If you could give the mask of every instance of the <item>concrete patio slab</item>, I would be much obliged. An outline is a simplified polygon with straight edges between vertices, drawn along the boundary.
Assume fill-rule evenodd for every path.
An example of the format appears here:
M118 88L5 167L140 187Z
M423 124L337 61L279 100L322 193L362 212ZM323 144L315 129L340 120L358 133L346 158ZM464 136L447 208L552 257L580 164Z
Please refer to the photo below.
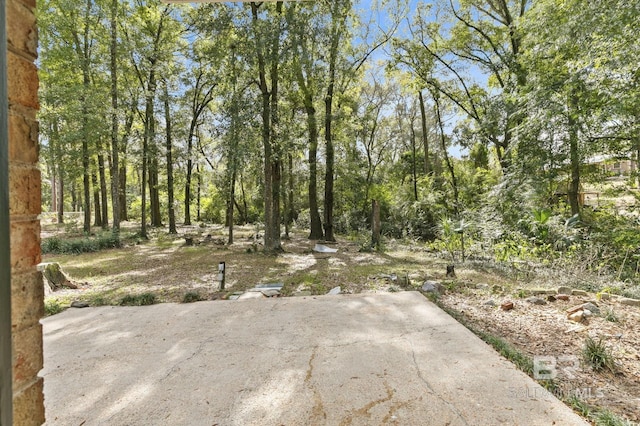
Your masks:
M108 307L72 309L43 320L45 365L44 371L47 424L76 425L416 425L586 425L585 421L419 293L406 292L389 294L285 298L185 304L165 304L143 307Z

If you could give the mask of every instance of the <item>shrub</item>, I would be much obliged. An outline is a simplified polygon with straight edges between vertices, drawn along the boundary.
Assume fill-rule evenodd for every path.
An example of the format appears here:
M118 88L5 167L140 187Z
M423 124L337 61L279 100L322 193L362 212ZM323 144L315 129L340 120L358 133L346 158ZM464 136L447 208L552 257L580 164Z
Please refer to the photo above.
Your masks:
M65 308L60 305L57 300L47 300L49 301L45 301L44 308L45 312L45 316L49 316L57 314L65 310Z
M191 303L196 302L204 300L203 299L199 293L195 292L187 292L184 296L182 302L183 303Z
M124 296L121 300L119 304L122 306L142 306L155 304L157 302L157 298L155 294L151 293L144 293L137 295L130 295Z
M584 344L582 353L584 361L591 366L594 371L601 371L606 369L613 372L615 368L615 361L613 355L609 349L607 348L602 339L596 340L588 336Z

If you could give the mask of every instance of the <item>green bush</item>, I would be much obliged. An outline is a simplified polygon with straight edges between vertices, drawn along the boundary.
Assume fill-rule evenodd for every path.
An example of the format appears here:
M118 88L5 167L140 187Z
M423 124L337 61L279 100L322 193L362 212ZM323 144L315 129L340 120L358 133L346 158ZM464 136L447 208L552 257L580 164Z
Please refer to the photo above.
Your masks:
M155 294L151 293L144 293L137 295L130 295L124 296L121 300L119 304L122 306L139 306L152 305L157 303L157 298Z
M199 293L195 292L187 292L184 296L182 302L183 303L191 303L196 302L204 300L203 299Z
M54 237L43 239L41 245L42 254L77 254L90 252L94 252L105 249L121 247L121 241L120 236L109 231L95 236L89 237L66 239Z
M584 361L593 368L594 371L601 371L606 369L613 372L615 368L615 361L611 351L607 348L602 339L596 340L588 336L584 344L582 353Z
M49 301L45 301L44 308L45 312L45 316L49 316L57 314L65 310L65 308L60 305L57 300L47 300Z

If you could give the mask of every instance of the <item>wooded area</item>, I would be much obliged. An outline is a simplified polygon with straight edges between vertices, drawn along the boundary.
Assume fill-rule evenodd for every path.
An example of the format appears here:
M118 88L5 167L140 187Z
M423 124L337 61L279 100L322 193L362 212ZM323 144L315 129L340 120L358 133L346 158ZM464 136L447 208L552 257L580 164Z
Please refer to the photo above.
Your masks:
M140 237L147 237L147 228L168 225L168 232L176 233L176 223L209 222L226 224L231 245L234 224L264 223L264 251L280 251L292 225L309 230L309 239L335 240L336 234L371 233L372 201L379 205L382 237L431 241L455 260L470 255L490 255L497 259L578 260L594 270L618 274L618 278L635 284L640 263L640 236L635 208L619 209L621 196L637 198L637 161L640 151L639 4L616 0L592 2L584 0L438 0L431 2L381 0L358 4L350 0L295 2L174 5L142 0L39 0L41 107L40 114L44 210L56 211L59 224L67 211L83 211L83 231L88 234L94 226L118 232L120 221L140 221ZM592 159L632 162L633 171L609 185L612 172ZM583 192L593 187L608 195L609 205L587 206Z

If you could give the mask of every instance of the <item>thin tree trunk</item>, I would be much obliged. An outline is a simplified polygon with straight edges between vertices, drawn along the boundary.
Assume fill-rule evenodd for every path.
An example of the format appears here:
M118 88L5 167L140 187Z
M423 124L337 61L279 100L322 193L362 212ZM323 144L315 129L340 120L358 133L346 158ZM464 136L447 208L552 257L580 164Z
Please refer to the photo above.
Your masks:
M448 169L451 177L451 184L454 195L454 213L457 217L459 214L459 196L457 180L454 168L447 151L445 134L444 131L444 125L442 119L440 102L438 93L434 92L433 97L435 105L436 115L440 132L441 148Z
M422 134L423 145L424 151L424 173L427 175L431 173L431 170L429 158L429 149L428 134L427 119L426 115L424 98L422 92L423 91L419 91L419 100L421 116Z
M305 96L305 108L307 112L307 123L309 131L309 151L308 155L309 169L309 182L308 186L310 215L310 234L308 238L312 240L323 239L323 233L322 222L319 214L319 210L317 194L317 161L318 139L318 133L316 113L310 94L307 100Z
M112 117L111 146L111 155L112 159L111 166L111 187L113 232L118 233L120 229L120 213L119 176L119 169L118 126L118 93L117 70L117 30L118 0L112 0L110 25L111 29L110 60L111 83Z
M229 198L227 205L228 234L228 244L230 245L234 243L234 236L233 232L234 226L234 215L235 193L236 178L237 172L234 166L231 175L230 185Z
M165 91L164 96L166 130L166 151L167 173L168 208L169 226L169 234L177 234L174 205L174 185L173 170L172 147L172 124L170 107L169 102L169 94L166 80L164 86Z
M91 178L93 187L94 209L94 226L102 226L102 221L100 203L100 192L97 175L94 170L91 174ZM95 162L94 165L95 167Z
M416 158L417 154L416 141L416 135L415 130L413 124L413 118L410 122L411 126L411 136L412 158L412 174L413 184L414 200L418 202L417 174L417 162Z
M277 109L278 105L278 60L280 44L280 31L273 35L270 55L271 63L271 92L267 84L265 53L262 48L259 39L256 46L259 74L259 85L262 96L262 121L263 125L262 134L264 153L264 180L265 225L264 250L268 252L281 251L280 232L280 195L281 169L277 142L276 128L278 121ZM258 32L258 12L259 4L252 2L251 7L254 26ZM277 1L276 9L279 19L282 11L282 1ZM277 22L279 31L281 26L280 18Z
M336 73L339 45L342 38L342 27L346 18L340 11L341 6L340 1L335 1L332 6L334 8L331 13L332 17L331 40L329 60L329 68L327 92L325 99L325 151L326 159L324 205L324 238L328 241L335 241L333 226L334 194L334 164L335 158L333 139L333 105L336 80Z
M580 162L577 125L574 115L576 108L577 102L575 93L571 93L569 98L568 115L569 138L570 152L570 161L571 179L568 191L568 199L572 215L579 215L580 213L579 195L580 179Z
M59 177L59 199L57 213L57 223L60 224L64 223L64 182L62 170L60 170Z
M100 185L101 209L101 225L103 229L108 228L108 206L107 202L108 194L105 171L104 153L103 155L102 150L102 142L99 136L96 140L98 153L97 157L98 163L98 169Z
M197 217L196 219L199 223L202 219L201 218L201 196L202 178L199 163L196 163L196 167L197 187Z
M184 225L191 225L191 215L190 208L192 195L191 194L193 162L192 158L193 154L193 139L195 135L196 118L194 116L191 121L190 128L187 143L187 162L186 179L184 195L185 203L185 216Z

